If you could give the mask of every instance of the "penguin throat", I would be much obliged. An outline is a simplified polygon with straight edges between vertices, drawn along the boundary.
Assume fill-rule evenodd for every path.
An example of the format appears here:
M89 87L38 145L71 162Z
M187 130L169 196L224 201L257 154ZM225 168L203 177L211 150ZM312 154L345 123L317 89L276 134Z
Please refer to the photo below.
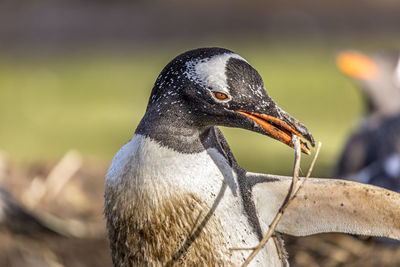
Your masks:
M182 124L163 122L161 117L157 119L145 115L135 132L135 134L140 134L148 137L159 143L161 145L182 153L199 153L211 147L217 147L217 141L213 127L208 127L200 128L192 127Z

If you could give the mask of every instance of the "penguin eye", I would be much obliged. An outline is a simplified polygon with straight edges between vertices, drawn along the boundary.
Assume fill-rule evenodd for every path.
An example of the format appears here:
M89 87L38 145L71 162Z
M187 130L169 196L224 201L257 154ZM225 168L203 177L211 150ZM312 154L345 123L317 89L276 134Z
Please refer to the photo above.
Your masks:
M217 99L221 101L224 101L229 99L229 96L227 94L219 92L216 92L212 91L213 96Z

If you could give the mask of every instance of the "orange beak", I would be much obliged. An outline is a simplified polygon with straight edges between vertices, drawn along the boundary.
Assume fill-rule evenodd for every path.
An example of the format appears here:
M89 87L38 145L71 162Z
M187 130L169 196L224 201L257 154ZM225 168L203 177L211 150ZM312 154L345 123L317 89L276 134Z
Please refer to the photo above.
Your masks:
M269 115L254 113L243 111L236 111L239 113L251 119L261 126L265 131L269 133L272 137L293 148L294 146L292 139L292 135L296 135L303 138L307 138L305 136L284 121L275 117ZM301 148L302 152L307 154L311 154L310 150L307 145L307 143L301 140Z
M341 72L353 78L360 79L371 80L377 77L378 73L378 66L373 60L366 56L360 53L349 51L341 52L337 57L336 61L337 65Z

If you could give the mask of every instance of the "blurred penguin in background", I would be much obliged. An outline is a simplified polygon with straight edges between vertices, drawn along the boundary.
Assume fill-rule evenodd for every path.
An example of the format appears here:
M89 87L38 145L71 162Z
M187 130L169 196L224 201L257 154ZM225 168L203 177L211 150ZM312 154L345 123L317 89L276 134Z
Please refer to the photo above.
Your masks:
M399 52L383 52L370 56L354 51L347 51L339 54L337 58L338 68L346 75L354 80L364 98L365 106L365 113L358 123L357 127L349 137L340 156L335 176L364 183L381 186L394 191L400 191L400 56Z

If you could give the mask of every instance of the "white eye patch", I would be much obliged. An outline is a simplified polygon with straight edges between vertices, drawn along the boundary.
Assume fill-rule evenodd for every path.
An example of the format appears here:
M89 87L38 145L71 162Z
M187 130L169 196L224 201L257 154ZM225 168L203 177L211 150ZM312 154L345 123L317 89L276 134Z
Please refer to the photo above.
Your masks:
M185 72L186 77L198 84L202 85L202 86L211 90L221 92L230 95L228 89L226 73L226 64L230 58L236 58L242 60L246 62L243 58L236 54L232 53L227 53L225 54L217 55L210 58L200 59L193 60L186 63L187 70Z
M399 57L397 65L395 70L394 79L395 85L400 88L400 57Z

